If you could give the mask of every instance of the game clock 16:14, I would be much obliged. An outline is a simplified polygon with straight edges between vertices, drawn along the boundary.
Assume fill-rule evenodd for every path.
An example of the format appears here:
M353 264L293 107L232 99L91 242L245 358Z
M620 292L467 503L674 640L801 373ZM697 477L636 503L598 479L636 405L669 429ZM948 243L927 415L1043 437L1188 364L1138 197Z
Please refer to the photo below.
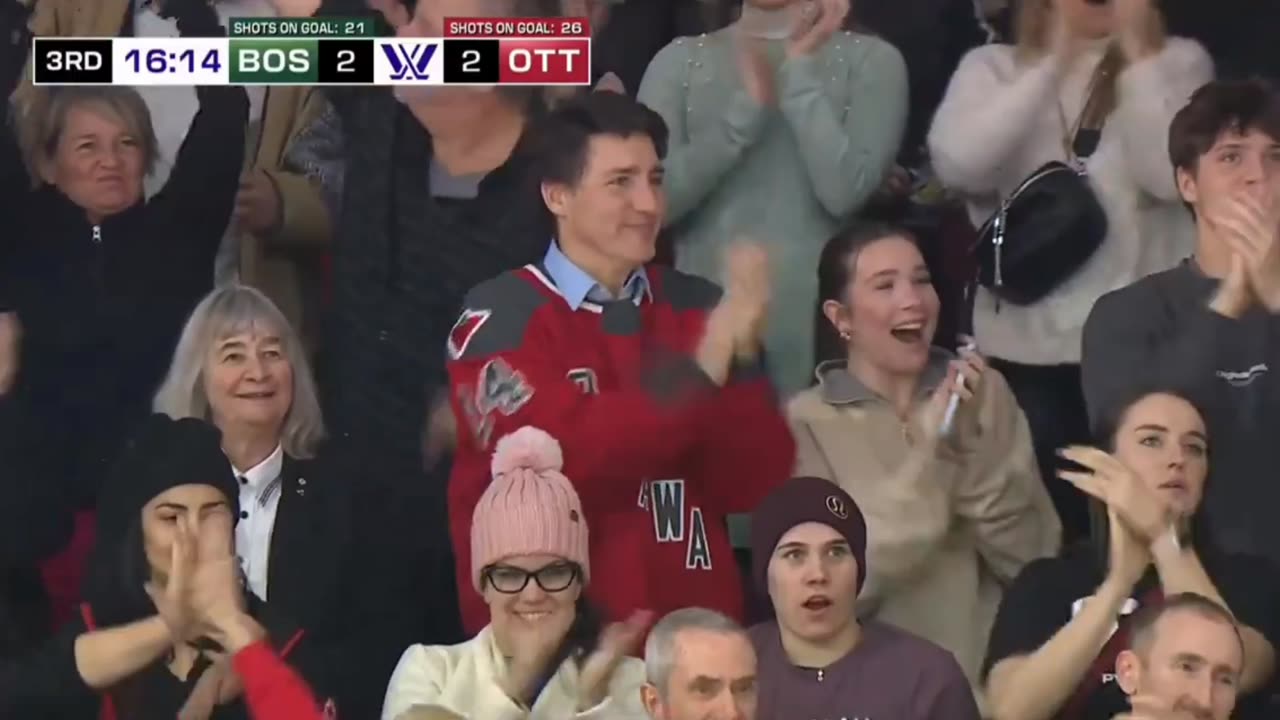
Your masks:
M227 67L228 43L226 38L116 38L113 44L114 66L114 83L129 85L219 85L227 83L229 72Z

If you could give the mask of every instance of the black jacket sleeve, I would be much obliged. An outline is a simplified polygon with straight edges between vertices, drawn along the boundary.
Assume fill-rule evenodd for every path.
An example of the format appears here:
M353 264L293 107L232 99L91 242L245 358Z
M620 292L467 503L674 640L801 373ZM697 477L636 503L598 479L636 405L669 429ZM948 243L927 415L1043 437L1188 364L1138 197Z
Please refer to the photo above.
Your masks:
M1109 293L1097 301L1086 322L1082 350L1082 381L1090 422L1094 424L1114 410L1113 405L1143 387L1172 387L1193 393L1208 378L1212 378L1221 337L1236 321L1209 310L1207 297L1188 315L1175 318L1158 284L1161 278L1154 277L1134 285Z
M75 640L87 630L81 619L76 618L42 646L24 657L0 660L0 720L42 717L92 717L98 703L98 695L82 681L76 666L75 655Z
M165 260L174 286L207 287L211 281L217 251L231 218L243 165L249 102L241 86L202 86L196 88L199 108L175 158L173 170L166 184L148 203L147 211L163 231L153 233L155 257ZM212 7L200 0L170 0L165 4L166 12L176 18L182 37L220 36L224 34ZM195 244L182 241L187 238L196 240Z

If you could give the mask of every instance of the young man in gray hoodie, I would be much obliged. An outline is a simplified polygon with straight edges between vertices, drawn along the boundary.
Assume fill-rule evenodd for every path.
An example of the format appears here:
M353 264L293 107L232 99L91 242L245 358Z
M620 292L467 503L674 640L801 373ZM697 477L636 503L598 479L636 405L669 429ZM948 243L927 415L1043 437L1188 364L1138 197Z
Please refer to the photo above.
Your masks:
M1280 502L1280 446L1275 430L1280 427L1280 241L1280 91L1261 81L1218 81L1202 87L1173 119L1169 132L1169 150L1180 193L1196 219L1198 237L1194 256L1175 268L1149 276L1098 300L1084 331L1082 375L1090 419L1105 417L1112 399L1129 396L1135 387L1151 384L1177 387L1197 398L1211 431L1213 479L1207 485L1205 507L1211 536L1222 550L1261 555L1280 565L1280 524L1274 521L1274 509Z

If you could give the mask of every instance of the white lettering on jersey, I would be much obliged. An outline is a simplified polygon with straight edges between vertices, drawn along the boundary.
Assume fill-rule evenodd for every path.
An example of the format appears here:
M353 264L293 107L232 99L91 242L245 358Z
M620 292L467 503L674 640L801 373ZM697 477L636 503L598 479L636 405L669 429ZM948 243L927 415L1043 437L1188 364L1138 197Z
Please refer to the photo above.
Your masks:
M567 374L567 378L578 386L584 394L593 395L598 394L598 381L595 372L589 368L573 368Z
M688 507L688 531L686 534L686 484L683 479L653 481L642 484L642 494L638 501L641 508L651 508L655 532L655 538L658 543L686 542L685 569L712 570L712 558L702 510L696 506Z
M712 562L710 550L706 535L702 511L697 507L692 507L690 523L691 529L686 556L686 569L693 569L712 570Z
M650 493L656 540L660 543L683 542L685 537L684 526L685 500L685 481L680 479L654 481L650 483Z

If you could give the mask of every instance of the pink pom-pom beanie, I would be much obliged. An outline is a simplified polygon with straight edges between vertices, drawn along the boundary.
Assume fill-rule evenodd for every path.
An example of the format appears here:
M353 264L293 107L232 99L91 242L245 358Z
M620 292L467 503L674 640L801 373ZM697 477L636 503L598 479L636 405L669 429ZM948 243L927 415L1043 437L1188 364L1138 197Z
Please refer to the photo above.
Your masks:
M581 566L584 584L589 580L588 529L579 498L568 478L562 473L563 457L559 443L549 434L535 427L526 426L500 439L493 455L491 467L493 479L475 507L471 528L471 568L474 588L481 592L483 569L513 556L541 554L558 556Z

